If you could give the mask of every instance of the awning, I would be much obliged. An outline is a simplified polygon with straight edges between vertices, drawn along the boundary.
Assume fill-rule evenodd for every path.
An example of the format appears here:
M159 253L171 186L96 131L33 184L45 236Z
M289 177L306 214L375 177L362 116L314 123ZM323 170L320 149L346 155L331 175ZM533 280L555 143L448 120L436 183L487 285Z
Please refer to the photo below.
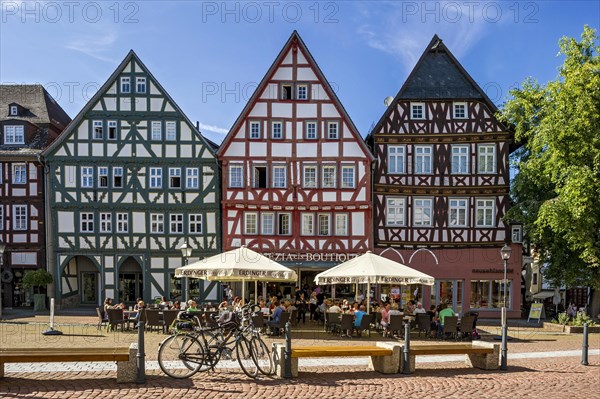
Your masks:
M554 292L548 291L544 291L533 295L532 296L533 299L545 299L550 298L554 296Z

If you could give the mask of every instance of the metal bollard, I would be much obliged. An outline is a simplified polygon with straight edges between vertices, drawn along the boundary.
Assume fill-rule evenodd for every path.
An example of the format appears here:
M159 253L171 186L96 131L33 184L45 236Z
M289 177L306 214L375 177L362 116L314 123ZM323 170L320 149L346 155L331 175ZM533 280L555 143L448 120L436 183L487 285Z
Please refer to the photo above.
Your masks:
M582 357L581 364L586 366L589 364L588 361L588 346L589 348L588 341L588 324L586 321L583 326L583 338L582 353Z
M508 328L507 324L502 325L501 348L501 359L500 370L507 370L507 340L508 334L507 332Z
M146 382L145 367L145 353L144 342L145 322L141 320L138 324L138 351L136 355L137 374L136 381L137 384L142 384Z
M405 333L404 331L405 339L405 343L403 351L403 367L402 374L410 374L410 363L409 365L410 359L410 324L406 322L405 327Z
M291 322L288 321L285 326L285 346L284 357L285 355L284 361L285 367L284 374L284 378L288 379L292 377L291 368L292 363L291 358L291 354L292 350L291 345Z

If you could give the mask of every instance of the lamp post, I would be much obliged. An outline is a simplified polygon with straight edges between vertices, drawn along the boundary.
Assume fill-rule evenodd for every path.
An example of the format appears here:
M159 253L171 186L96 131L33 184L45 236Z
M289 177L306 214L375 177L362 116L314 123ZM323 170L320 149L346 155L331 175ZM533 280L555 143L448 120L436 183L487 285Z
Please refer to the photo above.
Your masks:
M502 330L501 353L501 359L500 370L507 370L507 332L508 328L507 323L506 293L507 289L507 271L508 261L511 256L512 249L509 245L505 244L501 250L501 256L504 262L504 269L503 292L502 322Z
M191 256L193 248L187 244L187 239L179 248L182 254L182 256L184 260L184 266L187 266L188 264L189 257ZM182 282L182 302L186 303L188 299L188 293L187 288L188 284L187 277L184 277L183 281Z
M3 255L6 247L4 243L0 242L0 272L2 271L3 263ZM3 283L1 280L0 282L0 317L2 317L2 301L3 303L2 288Z

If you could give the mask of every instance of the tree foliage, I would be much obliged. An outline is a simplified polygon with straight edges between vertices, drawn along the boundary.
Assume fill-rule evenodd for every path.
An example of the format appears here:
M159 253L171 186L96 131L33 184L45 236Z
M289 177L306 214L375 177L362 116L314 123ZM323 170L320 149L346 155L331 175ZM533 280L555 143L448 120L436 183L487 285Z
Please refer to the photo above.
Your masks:
M511 91L512 98L504 105L501 119L515 127L515 141L522 146L512 155L512 165L519 170L511 185L511 194L515 205L507 216L522 222L530 240L546 263L545 278L551 281L568 285L585 284L600 286L600 64L598 38L595 30L585 26L579 42L573 38L564 37L559 41L560 55L564 57L558 77L545 85L541 85L531 78L527 79L520 88Z
M23 287L28 288L33 287L35 290L40 288L45 287L53 282L53 278L50 273L43 269L36 269L38 270L30 271L26 272L23 278Z

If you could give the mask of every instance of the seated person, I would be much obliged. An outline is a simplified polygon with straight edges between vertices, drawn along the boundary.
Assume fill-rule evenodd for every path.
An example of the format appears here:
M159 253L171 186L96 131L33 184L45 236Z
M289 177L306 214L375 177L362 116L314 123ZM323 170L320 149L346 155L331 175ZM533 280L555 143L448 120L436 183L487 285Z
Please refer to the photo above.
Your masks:
M168 301L167 300L165 296L163 296L161 297L161 301L159 304L159 308L162 309L167 309L171 307L171 303Z
M354 326L355 330L360 328L363 316L367 314L365 310L365 306L364 305L360 305L359 309L355 311L354 310L354 315L355 319L354 322Z
M197 306L197 305L196 301L192 300L191 299L190 306L186 309L188 313L189 312L198 312L199 310Z
M438 330L438 338L444 338L442 334L443 334L443 330L445 318L447 317L451 317L455 316L455 313L452 308L447 305L448 304L443 304L441 309L438 314L439 319Z
M337 305L339 305L339 301L338 303L337 301L333 303L333 305L328 308L327 312L332 313L341 313L342 311L342 309Z
M279 329L278 325L280 321L282 313L283 313L285 309L283 304L280 304L278 300L273 301L275 308L271 317L271 320L268 321L269 328L271 329L271 334L274 335L279 335Z
M387 328L387 327L389 323L389 313L391 306L388 302L386 305L381 308L381 321L380 323L384 329Z
M394 332L389 329L391 320L391 316L396 315L402 315L402 312L400 312L399 308L397 303L395 303L391 305L391 309L388 313L388 317L386 329L384 331L384 336L392 334Z
M421 302L418 302L416 308L415 308L413 313L416 315L417 314L423 314L427 313L423 306Z
M172 309L175 310L180 310L181 308L181 306L180 301L175 301L173 304L173 305Z

